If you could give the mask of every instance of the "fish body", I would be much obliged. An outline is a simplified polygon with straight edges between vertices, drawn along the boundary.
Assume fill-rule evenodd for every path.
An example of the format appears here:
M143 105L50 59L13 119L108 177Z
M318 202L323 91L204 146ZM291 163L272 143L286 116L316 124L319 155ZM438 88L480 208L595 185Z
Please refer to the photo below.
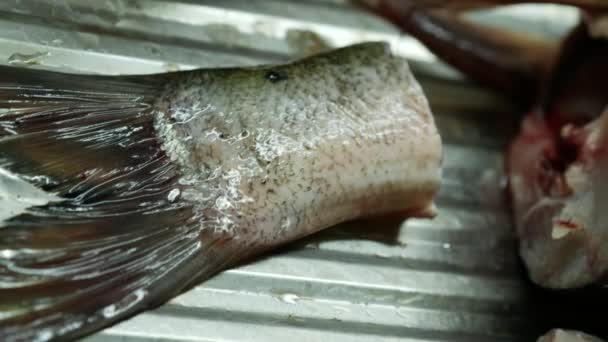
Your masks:
M163 303L191 287L248 258L342 222L368 216L399 214L405 217L433 217L433 199L440 186L442 153L441 139L424 94L405 61L393 56L385 43L361 43L280 65L243 68L210 69L141 76L89 76L6 68L0 88L0 166L56 199L43 205L33 205L24 212L0 222L0 336L2 340L60 340L81 337Z
M348 50L292 65L273 68L190 73L175 80L158 101L157 128L163 138L163 147L183 171L183 197L197 206L197 213L207 221L207 229L227 232L251 241L256 240L269 245L283 242L353 218L400 211L419 216L432 215L432 199L440 182L441 141L428 105L419 86L403 61L387 54L384 46L368 46L358 54Z

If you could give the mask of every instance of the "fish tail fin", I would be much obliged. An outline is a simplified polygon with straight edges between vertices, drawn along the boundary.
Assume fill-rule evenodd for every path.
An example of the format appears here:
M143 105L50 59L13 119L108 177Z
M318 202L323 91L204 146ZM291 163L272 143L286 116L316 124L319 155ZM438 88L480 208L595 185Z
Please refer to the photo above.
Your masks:
M197 276L207 276L220 269L227 259L219 256L228 251L225 237L203 231L195 219L191 205L180 196L179 169L163 152L154 127L154 102L166 80L163 76L100 76L78 75L4 67L0 68L0 198L14 195L15 188L8 185L11 181L27 184L55 198L44 203L35 203L16 213L7 214L6 208L0 208L0 340L48 340L77 338L101 329L146 309L159 305L189 287ZM25 199L14 196L4 204L18 207Z

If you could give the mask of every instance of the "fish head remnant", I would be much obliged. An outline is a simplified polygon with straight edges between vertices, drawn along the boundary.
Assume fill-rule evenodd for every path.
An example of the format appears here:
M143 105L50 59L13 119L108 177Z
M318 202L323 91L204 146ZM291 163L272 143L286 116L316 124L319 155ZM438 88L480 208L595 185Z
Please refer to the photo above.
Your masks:
M157 127L163 138L164 150L184 169L182 183L186 185L180 196L195 203L202 228L225 232L236 239L253 238L268 246L297 238L338 223L364 216L394 212L410 212L414 215L428 212L441 179L441 140L424 93L404 60L393 56L384 43L366 43L340 49L284 65L241 69L205 70L178 75L158 101Z
M526 118L521 134L512 145L510 155L511 172L510 176L515 204L516 227L521 238L521 255L528 265L537 265L529 268L530 277L536 282L552 288L580 287L590 283L608 271L608 249L602 241L608 240L608 230L605 223L608 219L608 214L599 204L607 202L608 191L604 176L608 171L608 154L606 148L608 121L608 110L599 118L582 127L565 126L558 138L552 130L535 127L545 123L530 116ZM561 144L568 143L575 152L565 163L556 142L563 140Z

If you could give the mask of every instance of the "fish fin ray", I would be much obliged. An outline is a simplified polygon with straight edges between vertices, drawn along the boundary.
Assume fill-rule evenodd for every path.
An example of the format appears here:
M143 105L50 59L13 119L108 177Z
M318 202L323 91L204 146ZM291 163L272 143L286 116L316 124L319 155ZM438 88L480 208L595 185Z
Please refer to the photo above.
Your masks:
M45 204L37 204L18 214L0 221L0 340L48 340L80 337L98 330L151 307L159 305L194 284L194 280L217 272L229 261L233 245L229 236L203 229L190 202L181 196L180 170L164 153L154 130L154 101L161 88L164 76L133 76L121 77L73 75L4 67L0 67L3 78L0 82L0 167L58 198Z

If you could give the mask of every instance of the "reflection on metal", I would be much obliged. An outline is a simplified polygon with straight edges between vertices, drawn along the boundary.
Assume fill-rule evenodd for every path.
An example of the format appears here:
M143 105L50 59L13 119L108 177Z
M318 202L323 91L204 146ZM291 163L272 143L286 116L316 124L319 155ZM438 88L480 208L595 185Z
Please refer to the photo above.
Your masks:
M508 212L500 196L503 186L501 150L517 123L489 115L499 108L508 108L501 99L454 78L457 74L437 61L425 48L379 19L362 14L343 1L315 0L220 1L164 0L160 1L116 0L25 0L0 2L0 62L6 64L21 62L33 68L109 74L161 72L171 70L278 62L324 49L367 40L388 40L399 55L409 59L430 98L445 142L444 183L438 202L440 215L434 220L372 221L344 224L298 242L263 258L223 273L157 309L150 311L89 337L88 341L228 341L270 341L274 340L315 341L523 341L544 332L532 328L526 301L527 291L517 259Z

